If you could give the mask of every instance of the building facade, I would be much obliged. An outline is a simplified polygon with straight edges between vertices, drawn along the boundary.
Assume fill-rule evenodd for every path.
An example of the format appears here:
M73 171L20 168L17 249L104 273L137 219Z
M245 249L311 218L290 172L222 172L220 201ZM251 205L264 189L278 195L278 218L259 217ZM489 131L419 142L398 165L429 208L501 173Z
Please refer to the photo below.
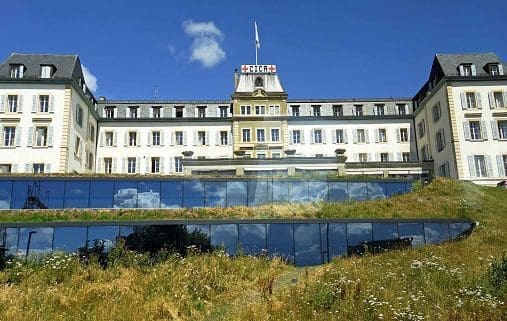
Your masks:
M230 100L209 101L131 100L108 100L102 97L97 101L87 89L78 56L12 54L0 67L0 125L2 130L0 168L2 172L21 173L86 173L158 175L191 175L208 174L231 175L293 175L311 173L325 173L375 175L395 177L432 173L491 185L505 178L507 163L507 82L502 61L495 54L436 55L428 80L413 98L336 99L289 99L274 65L244 65L234 73L234 89Z

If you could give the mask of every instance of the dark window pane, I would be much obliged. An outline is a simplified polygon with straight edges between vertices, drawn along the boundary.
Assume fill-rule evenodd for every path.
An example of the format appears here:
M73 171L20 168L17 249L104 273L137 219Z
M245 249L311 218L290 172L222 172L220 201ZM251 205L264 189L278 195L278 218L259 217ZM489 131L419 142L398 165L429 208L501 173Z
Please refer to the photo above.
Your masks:
M366 183L367 182L350 182L349 181L348 186L350 197L350 199L354 201L358 201L367 200L368 198Z
M65 185L65 181L61 180L42 180L40 189L41 191L41 195L44 195L42 199L46 199L46 204L48 208L55 209L63 209L63 202Z
M54 232L54 243L53 247L54 251L59 251L71 253L77 253L79 248L84 248L86 243L86 239L87 227L55 227Z
M137 181L123 181L117 180L119 181L115 181L114 197L114 201L113 208L137 208Z
M137 188L137 208L160 208L160 181L156 180L156 181L152 180L150 181L138 181Z
M371 223L347 223L347 230L348 246L357 246L363 244L364 242L368 242L372 241L372 227Z
M289 199L291 203L295 203L308 202L308 182L304 181L293 181L289 182Z
M119 232L119 236L123 237L127 237L128 236L134 232L134 230L133 226L124 226L120 225L119 227L120 231Z
M183 181L161 181L161 208L181 208L183 201Z
M6 228L6 241L5 243L6 255L15 255L17 254L18 242L18 232L19 232L18 228Z
M289 194L288 190L289 186L289 183L285 181L273 181L272 188L272 196L273 202L288 202L289 200Z
M426 244L435 244L443 242L449 240L449 228L448 223L425 223L424 225Z
M227 206L235 206L242 205L247 206L247 183L244 181L227 181Z
M386 190L387 196L402 194L406 193L406 185L403 181L403 183L395 182L386 182Z
M210 225L187 225L187 231L190 233L196 232L201 233L209 237L210 235Z
M397 223L372 223L373 231L373 241L390 240L397 239L398 237L398 228Z
M338 256L347 256L347 246L346 229L346 225L343 223L328 223L328 234L329 254L329 258L331 259Z
M200 207L204 207L204 193L205 187L203 181L194 180L190 181L183 181L183 207L187 208Z
M294 227L295 255L295 260L296 266L306 266L313 265L322 264L321 250L320 241L320 229L319 224L295 224Z
M246 254L253 255L257 255L262 253L262 251L266 249L266 228L265 224L239 224L239 245L241 250Z
M214 247L224 247L226 252L231 255L237 254L238 244L238 232L236 224L221 224L219 225L211 225L211 245Z
M347 201L349 200L349 196L347 182L329 182L329 201L336 202L340 202Z
M65 193L64 208L88 208L89 204L90 181L86 180L67 180L65 186Z
M114 245L116 244L116 240L119 234L119 226L89 226L88 229L88 235L87 246L90 248L98 246L103 246L104 252L109 252Z
M469 235L472 231L473 227L473 223L450 223L449 226L451 239L454 239L462 237Z
M267 234L268 254L271 256L276 256L284 258L290 262L294 262L294 248L293 225L291 224L267 224Z
M28 246L29 245L29 256L32 255L38 255L48 253L52 251L53 232L53 228L49 227L43 228L20 228L19 230L18 253L25 254ZM28 243L29 235L32 234L29 244Z
M216 181L206 181L206 202L205 207L226 207L226 182Z
M255 180L253 181L248 181L248 202L249 206L253 206L265 204L271 202L271 193L269 193L268 187L272 182L260 181Z
M308 197L308 201L312 202L317 201L328 201L328 183L324 181L309 181L308 184L308 191L309 189Z
M367 185L368 198L371 199L379 199L384 198L387 196L384 194L385 190L385 183L377 182L368 182Z
M9 181L5 180L7 181L0 181L0 209L10 209L11 204L12 182L13 181Z
M103 180L95 181L92 180L90 184L90 208L112 208L113 201L113 197L114 181L101 181Z
M412 238L412 245L413 247L420 246L424 245L424 228L422 223L398 223L399 235L400 238L405 238L409 237Z

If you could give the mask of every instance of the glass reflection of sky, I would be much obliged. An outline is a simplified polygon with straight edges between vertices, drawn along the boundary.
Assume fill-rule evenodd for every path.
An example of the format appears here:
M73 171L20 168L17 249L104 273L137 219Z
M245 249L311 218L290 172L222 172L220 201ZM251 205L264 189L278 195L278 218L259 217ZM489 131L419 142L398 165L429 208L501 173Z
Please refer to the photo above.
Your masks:
M192 233L195 231L207 235L205 236L210 236L210 226L208 225L186 225L186 228L188 233Z
M114 208L137 208L137 182L133 181L116 181L115 183L114 200L113 204Z
M227 206L237 206L241 205L246 206L247 204L247 185L246 181L227 181Z
M406 193L406 183L404 182L386 182L386 192L387 196L391 196L395 195L402 194Z
M396 223L372 223L373 236L373 240L376 241L384 240L397 239L398 237L398 224Z
M90 208L112 208L113 198L114 181L108 180L110 181L101 181L103 180L93 181L92 179L90 187Z
M12 186L12 181L0 181L0 209L10 209L11 204Z
M6 249L6 255L14 255L17 253L18 239L18 228L6 228L6 245L5 243Z
M294 224L295 261L296 266L307 266L321 264L322 262L320 240L320 231L319 224Z
M273 181L272 188L272 195L273 202L288 202L289 200L289 183L285 181Z
M289 199L291 203L297 203L308 202L308 182L300 181L293 181L289 182Z
M187 208L200 207L204 207L204 203L205 181L194 180L190 181L183 181L183 207Z
M137 208L160 208L160 181L139 181L137 184Z
M386 197L384 191L385 193L385 183L379 182L368 182L367 185L367 189L368 199L381 199Z
M246 254L257 255L266 249L266 228L265 224L239 224L239 244L242 251Z
M181 208L183 200L183 181L161 181L161 208Z
M328 184L327 182L319 181L309 181L308 184L308 201L314 202L315 201L327 201L328 199Z
M368 199L368 196L366 182L350 182L349 181L348 186L350 197L350 199L354 201L360 201Z
M65 180L41 180L40 189L41 187L41 194L45 193L45 197L47 197L47 204L48 208L55 209L59 209L63 208L64 201L65 185Z
M267 181L248 181L248 205L253 206L265 204L271 202L270 194L268 190L269 185Z
M292 224L267 224L267 238L268 252L270 256L278 256L286 259L291 262L295 261L294 260L294 245L293 228Z
M415 247L424 245L424 228L422 223L398 223L399 235L400 238L410 237L414 238L412 240L412 246Z
M53 228L49 227L42 228L19 228L18 253L25 254L28 244L28 240L30 232L34 231L31 238L30 243L29 255L32 254L38 254L47 253L51 252L52 248L53 234Z
M104 246L104 251L108 253L115 244L116 244L116 240L119 234L119 226L92 226L88 228L88 247L92 247L101 242Z
M65 191L64 208L88 208L89 206L90 180L67 180L65 186Z
M84 247L86 243L87 227L55 227L54 232L54 244L53 246L55 251L69 252L76 253L78 249Z
M469 232L472 227L472 223L451 223L449 224L450 234L450 238L453 239L460 237Z
M347 246L346 225L343 223L328 223L328 242L329 246L328 250L330 259L337 256L347 256Z
M348 185L347 182L330 182L328 183L329 193L329 201L334 202L339 202L348 201L349 199Z
M347 223L347 227L348 243L349 246L356 246L361 244L367 241L372 241L372 227L371 223Z
M426 242L428 244L433 244L440 243L449 239L449 228L448 223L425 223L424 226Z
M205 207L226 207L226 201L227 197L226 192L226 182L214 181L206 181L206 198Z
M233 255L237 253L238 247L238 232L236 224L222 224L220 225L211 225L211 245L215 247L224 247L227 254Z

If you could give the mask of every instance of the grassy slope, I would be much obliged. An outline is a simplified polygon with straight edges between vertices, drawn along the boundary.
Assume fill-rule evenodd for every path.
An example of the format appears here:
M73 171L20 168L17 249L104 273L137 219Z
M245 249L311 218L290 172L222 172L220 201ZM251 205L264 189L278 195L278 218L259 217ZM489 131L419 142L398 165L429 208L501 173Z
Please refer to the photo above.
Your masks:
M355 204L327 205L319 204L299 206L179 211L120 212L123 219L136 218L186 217L205 218L215 215L223 217L469 217L479 221L479 226L469 238L458 242L372 256L337 259L332 263L308 269L299 269L275 260L271 261L260 258L241 257L232 259L220 254L192 256L183 260L175 258L153 267L144 267L134 264L119 264L104 271L95 265L83 266L73 260L57 259L48 263L46 267L24 266L8 269L0 275L0 320L287 320L506 320L507 310L504 303L507 298L505 290L493 290L486 281L490 263L498 260L507 249L507 191L447 180L438 179L429 186L414 193L384 200ZM70 212L71 219L110 219L119 212L92 213ZM62 220L59 213L47 212L42 215L27 212L26 220ZM2 221L17 219L13 214L3 213ZM63 268L52 269L58 260ZM7 286L7 280L14 280L13 284ZM143 259L132 257L131 261Z

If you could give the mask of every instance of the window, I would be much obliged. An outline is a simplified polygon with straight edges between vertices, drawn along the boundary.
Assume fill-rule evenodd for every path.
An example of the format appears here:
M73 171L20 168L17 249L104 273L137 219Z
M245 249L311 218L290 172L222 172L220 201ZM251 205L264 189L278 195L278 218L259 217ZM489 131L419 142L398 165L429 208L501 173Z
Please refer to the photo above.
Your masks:
M104 173L108 174L112 173L112 158L104 158Z
M154 107L156 106L152 107L152 118L158 119L161 118L161 107Z
M368 162L366 161L368 160L367 153L360 153L359 152L358 157L359 162Z
M344 143L344 133L342 129L338 129L335 131L335 135L336 139L335 142L339 144Z
M403 128L399 129L399 141L402 142L408 142L409 138L408 129L406 128Z
M446 144L445 138L444 131L445 130L441 129L437 132L436 136L437 150L439 152L443 150L445 148Z
M10 77L13 78L23 78L24 68L24 66L22 65L17 64L15 65L10 65Z
M278 105L271 105L270 108L270 115L280 115L280 106Z
M127 173L132 174L136 173L136 158L134 157L128 157L127 160Z
M129 132L128 135L129 140L128 143L129 146L136 146L137 144L137 132Z
M80 137L76 136L75 144L74 155L74 156L79 158L81 155L81 141Z
M153 131L152 134L152 145L157 146L158 146L161 144L160 137L161 139L161 135L160 131Z
M201 106L197 107L197 117L200 118L205 118L206 116L206 107L204 106Z
M175 117L178 118L183 118L183 113L184 107L182 106L179 106L175 107Z
M378 129L378 142L387 142L387 138L386 129Z
M82 107L78 104L76 107L76 123L81 127L82 127L83 119L83 111Z
M385 113L385 108L383 104L377 104L379 105L375 105L375 114L379 116L383 116Z
M138 107L134 106L132 106L128 108L128 117L133 119L137 119L138 117Z
M266 106L261 105L257 105L256 107L255 105L255 111L256 115L265 115L266 113Z
M14 113L18 111L18 96L16 95L8 95L8 106L9 112Z
M264 153L257 153L257 158L260 159L265 159L266 158L266 154Z
M460 65L460 75L463 76L471 76L473 75L472 70L472 65L468 64L462 64L464 65Z
M274 152L272 154L272 158L275 159L281 158L280 157L280 153Z
M488 175L486 167L486 164L484 155L474 155L473 158L473 160L475 168L475 172L477 177L487 177Z
M498 91L492 93L491 101L492 105L491 107L494 108L505 108L506 106L505 104L503 92Z
M33 173L37 174L38 173L44 173L44 164L42 163L34 163L32 166Z
M420 150L421 156L423 161L430 160L431 157L430 157L428 145L424 145Z
M291 108L291 112L292 116L296 116L294 117L300 116L300 106L298 105L292 105Z
M10 164L0 164L0 172L1 174L10 173L12 172L12 165Z
M419 138L425 137L424 136L426 132L425 120L423 119L422 118L421 122L418 123L418 130Z
M279 142L280 140L280 130L278 129L271 129L271 141L274 142Z
M250 142L251 138L250 140L250 129L242 129L242 142Z
M321 115L321 106L319 105L316 105L312 106L312 116L313 116L317 117Z
M113 139L114 137L113 132L105 132L105 145L109 147L113 146Z
M220 131L220 145L228 145L228 132L226 131Z
M502 155L501 158L502 163L503 161L504 173L507 173L507 155ZM501 164L498 165L501 166Z
M15 127L9 126L5 127L4 126L3 135L3 146L15 146Z
M476 97L476 96L475 92L466 92L465 95L465 108L469 109L473 108L477 108Z
M507 120L500 120L497 122L499 137L501 139L507 139Z
M250 115L251 113L251 106L247 105L242 105L244 106L240 106L240 111L241 115Z
M300 144L301 142L301 131L299 130L293 130L292 133L292 143L295 144Z
M176 131L175 134L175 141L176 145L184 145L184 136L182 131Z
M470 139L473 140L480 140L481 138L481 129L480 122L478 121L470 121L469 123L470 135Z
M440 103L437 103L434 107L433 105L432 111L433 117L433 121L436 122L440 119L441 115L441 108Z
M410 157L410 153L408 152L403 152L402 155L402 161L407 162L409 162L411 160Z
M228 107L226 106L220 106L219 108L220 112L220 116L221 118L225 118L228 117Z
M388 162L389 160L389 154L387 153L380 153L380 161L383 162Z
M204 131L198 131L197 133L198 145L206 145L207 138L206 136L206 132Z
M48 127L46 126L37 126L35 132L35 140L36 144L35 145L39 147L47 146L47 141Z
M343 116L343 106L341 105L333 105L333 116L338 116L336 117Z
M255 80L255 87L262 87L263 85L263 78L261 76L257 76Z
M53 67L54 66L48 65L41 65L41 73L40 77L43 78L50 78L52 77Z
M322 130L320 129L314 129L313 132L313 142L317 144L319 144L323 143Z
M160 171L160 157L151 157L151 173L159 173Z
M92 168L93 170L94 157L93 153L89 152L87 155L87 161L86 159L87 168L91 170Z
M105 117L109 119L115 118L115 107L110 106L106 106L104 109Z
M182 157L175 157L175 172L179 173L183 172L183 168Z
M354 105L354 115L357 116L363 116L363 106L361 105Z
M489 74L493 76L497 76L500 75L499 65L497 64L491 64L487 65L489 66Z
M49 95L39 95L39 112L43 113L47 113L49 110Z
M449 177L450 176L449 171L449 164L446 160L440 167L439 165L438 172L439 176L445 177Z
M365 130L363 129L357 129L357 142L360 143L364 143L366 142L365 135Z
M406 105L404 104L397 104L398 114L401 115L406 115Z
M265 142L265 130L263 129L257 129L256 132L257 142Z

